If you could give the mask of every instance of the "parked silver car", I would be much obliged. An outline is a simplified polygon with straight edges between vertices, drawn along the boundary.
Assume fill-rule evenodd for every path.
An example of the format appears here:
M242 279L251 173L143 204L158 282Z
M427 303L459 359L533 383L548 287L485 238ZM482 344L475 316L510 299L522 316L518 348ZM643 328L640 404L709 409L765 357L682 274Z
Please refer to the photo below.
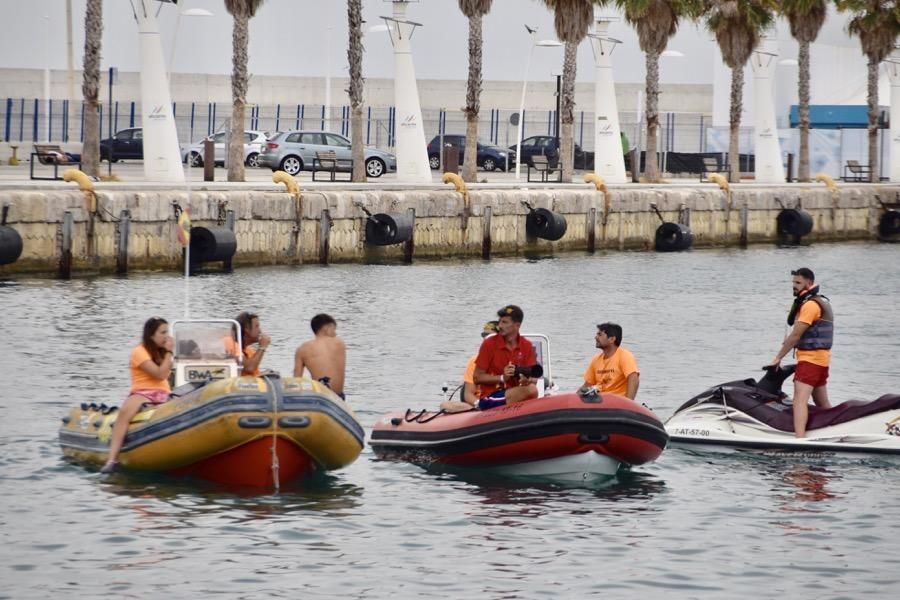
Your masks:
M190 158L192 167L199 167L203 165L204 147L205 140L210 139L214 141L214 152L215 164L224 165L226 154L226 144L227 132L220 132L190 145L185 145L181 147L182 162L186 162ZM252 130L245 130L244 135L244 160L246 167L259 167L259 157L265 146L268 136L267 132Z
M292 175L296 175L303 170L311 171L316 152L334 151L338 159L351 159L351 141L336 133L320 131L289 131L278 134L267 142L259 158L260 166L268 167L274 170L282 170ZM366 147L364 151L366 175L377 179L386 172L396 171L396 156L374 148Z

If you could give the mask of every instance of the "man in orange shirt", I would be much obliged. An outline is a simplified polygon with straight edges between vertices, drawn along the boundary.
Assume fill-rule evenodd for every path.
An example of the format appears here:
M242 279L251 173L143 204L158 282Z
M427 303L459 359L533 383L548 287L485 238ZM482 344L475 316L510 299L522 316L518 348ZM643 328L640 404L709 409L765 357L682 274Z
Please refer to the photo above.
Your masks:
M622 328L616 323L603 323L598 325L595 340L596 347L601 350L591 361L585 372L583 388L594 386L601 392L615 394L635 400L639 385L639 371L634 356L629 350L620 347L622 336Z
M787 319L792 328L769 367L778 368L782 359L792 349L796 348L797 365L794 376L793 416L796 437L804 438L808 417L808 401L811 396L816 405L822 408L830 408L826 386L829 370L834 329L833 310L827 298L819 294L819 286L815 284L815 276L811 269L804 267L791 272L792 286L795 299Z

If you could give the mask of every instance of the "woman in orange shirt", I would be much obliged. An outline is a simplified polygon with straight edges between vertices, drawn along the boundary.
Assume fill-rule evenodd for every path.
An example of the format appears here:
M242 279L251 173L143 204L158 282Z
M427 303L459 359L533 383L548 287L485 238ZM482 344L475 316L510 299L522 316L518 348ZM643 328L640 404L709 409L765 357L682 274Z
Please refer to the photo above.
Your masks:
M168 379L172 367L174 340L169 334L168 322L160 318L151 318L144 323L142 341L131 352L129 364L132 382L129 396L118 412L111 436L110 449L107 461L100 471L106 474L115 471L118 465L117 458L120 451L131 420L145 403L160 404L167 401L171 391Z

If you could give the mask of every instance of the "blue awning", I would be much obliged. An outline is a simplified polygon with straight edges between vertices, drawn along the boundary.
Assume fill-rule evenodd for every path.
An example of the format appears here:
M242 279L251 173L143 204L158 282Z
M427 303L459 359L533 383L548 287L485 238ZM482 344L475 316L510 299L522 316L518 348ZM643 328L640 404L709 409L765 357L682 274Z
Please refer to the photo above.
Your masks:
M864 105L810 105L810 128L827 129L866 129L868 122L868 107ZM790 127L794 128L798 127L799 117L797 104L790 107ZM878 125L882 128L886 127L886 109L879 109Z

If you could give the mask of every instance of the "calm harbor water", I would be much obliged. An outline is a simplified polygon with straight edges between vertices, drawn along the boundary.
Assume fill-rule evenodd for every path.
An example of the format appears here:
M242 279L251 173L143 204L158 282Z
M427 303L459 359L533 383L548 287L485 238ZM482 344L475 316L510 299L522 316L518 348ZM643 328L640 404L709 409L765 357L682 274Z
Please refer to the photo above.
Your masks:
M0 281L0 337L4 342L0 402L6 416L0 423L0 598L201 597L254 598L755 598L895 598L898 587L900 460L783 458L752 455L697 455L671 448L655 463L596 489L572 489L425 471L412 465L375 460L368 447L355 464L305 488L260 495L165 478L118 475L108 478L62 460L56 437L59 418L84 399L118 403L128 389L127 359L147 316L179 317L184 313L184 283L175 273L69 281L26 279ZM294 347L309 335L308 321L316 311L333 314L349 347L347 391L367 431L381 414L397 408L436 406L442 383L455 381L479 342L482 323L507 302L525 309L524 330L550 335L554 376L564 390L576 387L592 353L595 323L611 320L624 326L624 344L635 352L642 372L639 398L665 419L685 399L718 382L756 375L779 347L790 297L789 270L812 266L836 308L838 334L829 388L833 399L868 398L899 390L900 247L849 243L794 249L711 250L669 255L638 253L383 266L373 265L257 269L191 279L190 309L193 316L234 316L241 310L257 311L273 341L264 365L290 373Z

